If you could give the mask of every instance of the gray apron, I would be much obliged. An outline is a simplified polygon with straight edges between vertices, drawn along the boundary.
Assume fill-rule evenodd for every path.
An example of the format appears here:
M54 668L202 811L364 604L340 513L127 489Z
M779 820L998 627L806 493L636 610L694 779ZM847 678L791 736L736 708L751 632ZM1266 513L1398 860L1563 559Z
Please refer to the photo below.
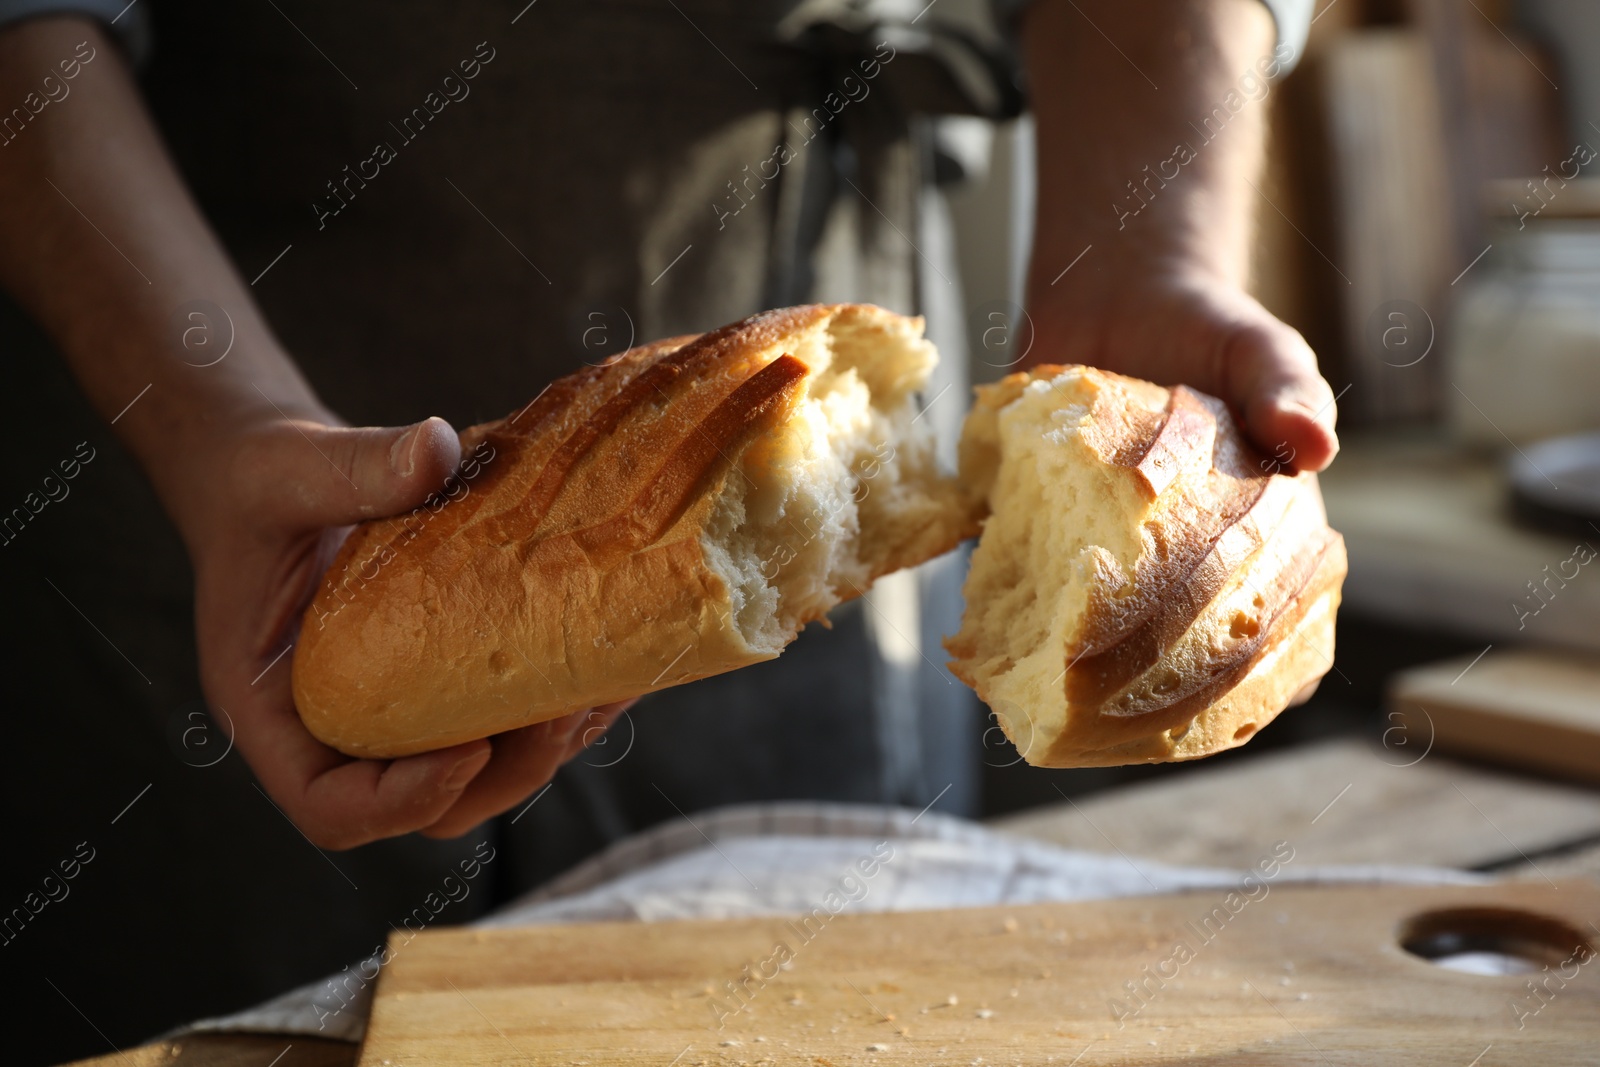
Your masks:
M1005 113L1019 101L997 65L962 38L878 27L865 5L729 1L432 5L412 2L319 5L234 5L152 2L154 43L142 80L177 160L279 336L326 402L354 424L400 424L437 413L461 427L510 412L554 378L641 340L710 328L770 306L814 300L867 300L908 312L930 304L927 197L934 156L924 112ZM12 701L16 749L31 757L3 786L19 823L4 889L10 902L84 840L97 850L62 903L46 906L7 946L19 965L50 975L73 952L139 962L138 980L114 968L72 969L62 989L119 1045L186 1018L236 1008L360 957L421 906L431 924L461 921L637 829L710 806L745 800L813 798L969 809L975 802L979 714L969 692L946 674L937 638L955 627L960 563L951 559L894 579L805 633L779 660L649 697L536 799L459 842L389 841L334 855L314 850L256 788L222 736L198 756L191 582L181 547L142 478L37 331L7 304L0 329L26 411L0 475L9 500L83 440L97 451L72 488L0 552L14 607ZM930 396L952 387L929 415L951 437L967 392L957 330ZM466 893L434 910L444 878L489 853ZM25 1006L82 1029L48 986ZM104 1050L90 1031L78 1048L49 1050L58 1059Z

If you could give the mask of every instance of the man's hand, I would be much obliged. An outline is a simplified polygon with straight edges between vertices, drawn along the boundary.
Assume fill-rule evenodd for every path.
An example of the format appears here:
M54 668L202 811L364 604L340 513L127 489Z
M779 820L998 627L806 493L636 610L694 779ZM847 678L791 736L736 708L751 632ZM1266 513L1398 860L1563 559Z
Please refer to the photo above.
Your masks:
M440 488L459 460L459 439L442 419L396 428L344 428L322 406L265 322L246 286L207 226L168 159L118 50L94 21L71 15L28 20L0 33L0 97L20 100L61 57L85 56L69 105L52 107L6 148L0 163L0 282L48 330L92 401L138 458L187 545L197 576L197 615L202 684L209 703L233 723L236 744L276 804L320 847L343 848L415 830L434 836L457 835L524 798L610 725L626 705L613 705L432 753L391 761L353 760L321 744L305 729L291 701L289 653L301 614L350 524L410 510ZM173 315L200 300L226 313L227 339L199 350Z
M1228 401L1253 443L1285 467L1319 470L1337 453L1334 398L1303 338L1248 295L1250 239L1272 82L1289 56L1274 51L1273 21L1261 0L1033 0L1020 24L1037 129L1038 204L1026 299L1034 331L1029 361L1086 363L1164 384L1187 384Z
M1315 355L1298 332L1281 322L1237 286L1200 275L1165 276L1146 269L1086 303L1074 288L1036 293L1029 302L1034 340L1026 362L1083 363L1168 385L1182 383L1225 400L1239 417L1244 431L1262 451L1286 468L1322 470L1339 450L1334 428L1334 394L1319 373Z
M435 417L406 428L342 428L317 420L272 417L242 433L218 464L218 478L198 531L191 530L197 576L197 627L203 684L210 706L225 710L236 731L236 744L277 805L320 847L343 848L416 830L438 837L457 835L521 801L609 726L627 705L613 705L434 752L390 761L351 759L318 742L302 724L291 699L291 646L304 610L351 523L409 511L441 488L459 460L458 439L447 423Z

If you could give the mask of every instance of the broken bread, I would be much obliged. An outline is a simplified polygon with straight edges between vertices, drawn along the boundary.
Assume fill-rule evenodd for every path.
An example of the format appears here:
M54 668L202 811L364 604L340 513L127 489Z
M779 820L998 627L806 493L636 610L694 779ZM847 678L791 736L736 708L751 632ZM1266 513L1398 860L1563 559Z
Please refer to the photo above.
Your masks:
M860 304L769 311L707 334L647 344L557 381L517 413L461 433L464 464L445 491L411 514L362 524L348 537L305 614L292 665L297 710L313 736L350 756L390 758L448 746L774 658L805 624L867 589L875 578L941 554L976 533L980 505L937 467L928 421L917 426L917 398L938 358L918 320Z
M1041 366L979 389L960 444L961 479L988 514L967 581L961 630L946 642L953 672L975 688L1027 762L1049 768L1195 759L1242 744L1332 666L1335 615L1346 565L1342 538L1329 529L1314 474L1289 472L1247 446L1223 403L1182 386L1170 389L1084 366Z

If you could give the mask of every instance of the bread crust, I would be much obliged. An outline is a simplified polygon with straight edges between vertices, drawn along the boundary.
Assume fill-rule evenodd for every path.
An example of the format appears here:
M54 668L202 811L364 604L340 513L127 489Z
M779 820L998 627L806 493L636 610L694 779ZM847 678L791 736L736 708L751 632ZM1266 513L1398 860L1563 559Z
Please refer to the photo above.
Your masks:
M360 524L347 539L304 617L293 663L293 691L300 716L316 738L350 756L392 758L440 748L741 667L777 655L747 641L734 617L731 590L707 557L704 537L719 494L745 461L747 447L793 417L811 370L790 352L803 335L837 319L920 329L920 322L859 305L815 305L768 312L702 335L653 342L562 378L513 415L462 432L463 468L449 490L412 515ZM877 572L922 562L977 532L971 515L892 552ZM795 629L824 613L802 613Z
M1072 374L1094 398L1086 417L1072 425L1076 461L1099 467L1131 511L1112 518L1141 542L1137 558L1128 570L1108 552L1091 547L1081 565L1088 569L1086 607L1058 651L1060 675L1020 703L1001 698L992 647L983 647L978 626L967 625L946 643L955 673L996 709L1002 726L1030 764L1057 768L1199 758L1243 743L1332 665L1333 623L1346 566L1342 537L1327 527L1314 473L1286 473L1247 444L1222 402L1181 386L1171 389L1090 368L1042 366L978 389L978 408L993 417L1019 399L1030 384ZM985 488L996 478L998 437L990 444L964 440L963 473ZM1064 702L1066 712L1058 723L1038 711ZM969 583L969 614L976 592Z
M463 466L448 488L410 515L361 524L346 541L304 617L293 664L293 689L301 717L317 739L351 756L395 758L478 738L774 658L776 647L747 639L728 582L708 554L707 540L727 483L782 459L783 448L755 448L793 420L811 382L811 366L794 354L818 328L920 333L920 322L864 305L826 305L771 311L706 334L656 341L560 379L512 415L462 432ZM1028 708L1013 708L1000 719L1028 762L1044 766L1082 766L1197 758L1242 743L1331 665L1334 618L1346 562L1341 538L1327 528L1314 475L1280 473L1244 441L1221 402L1183 387L1168 389L1106 372L1046 365L981 388L963 440L964 495L949 484L895 520L895 534L864 560L867 579L930 559L976 533L999 462L968 447L1031 384L1072 370L1094 383L1092 411L1074 427L1077 462L1104 471L1143 546L1131 560L1097 549L1083 557L1092 574L1082 615L1058 651L1061 674L1052 697L1068 707L1062 724L1041 726ZM980 671L978 640L967 624L947 642L953 672L995 706L994 679ZM905 369L885 363L862 370L899 389ZM782 641L825 613L826 606L799 611ZM846 581L837 599L858 595L864 587Z

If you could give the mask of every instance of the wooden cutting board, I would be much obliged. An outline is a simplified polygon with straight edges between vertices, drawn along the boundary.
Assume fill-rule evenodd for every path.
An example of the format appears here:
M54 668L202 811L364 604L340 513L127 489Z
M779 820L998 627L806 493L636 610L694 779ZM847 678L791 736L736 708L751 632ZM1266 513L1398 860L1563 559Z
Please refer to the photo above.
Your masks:
M1484 759L1600 782L1600 657L1533 649L1489 650L1478 660L1468 657L1412 668L1397 675L1389 688L1391 726L1419 745L1432 741L1442 751L1462 752Z
M1562 886L1296 888L1253 881L1232 896L1216 891L1100 902L911 913L822 916L805 928L785 919L608 924L427 932L391 941L391 960L380 973L362 1067L527 1064L727 1065L803 1064L811 1067L1028 1064L1405 1065L1592 1065L1600 1062L1600 885L1577 880ZM1462 974L1410 954L1399 943L1425 916L1455 913L1436 925L1544 944L1550 970L1518 975Z

